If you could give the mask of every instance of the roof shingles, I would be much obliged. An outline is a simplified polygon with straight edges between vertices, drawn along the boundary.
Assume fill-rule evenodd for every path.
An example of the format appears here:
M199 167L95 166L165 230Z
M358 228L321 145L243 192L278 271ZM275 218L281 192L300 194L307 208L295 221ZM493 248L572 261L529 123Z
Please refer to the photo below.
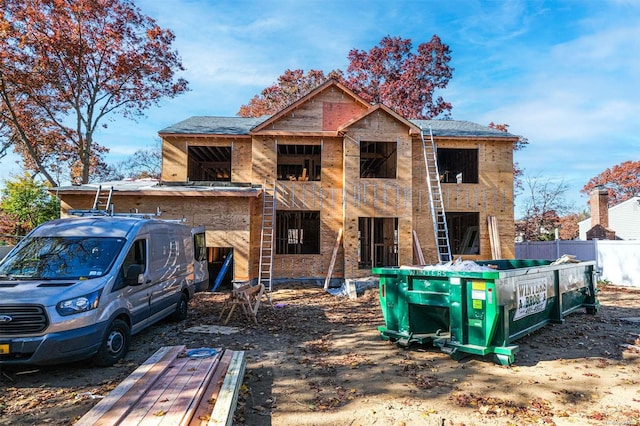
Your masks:
M233 117L194 116L159 131L160 135L176 134L205 135L249 135L252 129L269 118L268 116L253 118ZM408 120L417 126L426 130L430 125L434 136L447 137L480 137L513 138L518 136L469 121L447 120Z

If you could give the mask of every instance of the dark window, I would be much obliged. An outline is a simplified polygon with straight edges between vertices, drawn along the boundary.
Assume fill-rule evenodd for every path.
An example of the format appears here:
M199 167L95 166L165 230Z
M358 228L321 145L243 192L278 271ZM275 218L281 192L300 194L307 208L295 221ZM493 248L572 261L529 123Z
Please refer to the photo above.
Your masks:
M147 256L147 247L145 238L135 241L127 253L120 271L112 290L114 291L122 288L129 284L135 283L139 274L146 272Z
M109 271L125 242L123 238L73 237L34 237L25 239L13 252L4 259L0 269L0 274L3 278L14 279L58 279L79 280L95 278L105 275Z
M189 181L231 181L231 147L205 146L188 146L188 161L187 176Z
M203 261L207 260L206 236L204 232L200 232L193 235L194 243L194 257L196 261Z
M309 181L321 181L321 145L284 145L278 144L277 168L278 180Z
M453 254L480 254L479 224L479 213L473 212L466 213L456 212L448 212L446 215L447 224L449 232L449 237L451 248Z
M438 148L437 153L438 169L440 176L441 183L478 183L478 149L458 149Z
M397 142L360 142L360 178L396 178L397 166Z
M277 211L276 240L276 254L320 254L320 213L316 211Z
M361 269L383 266L398 266L398 218L382 218L360 217L358 220L358 258L359 256L358 267Z

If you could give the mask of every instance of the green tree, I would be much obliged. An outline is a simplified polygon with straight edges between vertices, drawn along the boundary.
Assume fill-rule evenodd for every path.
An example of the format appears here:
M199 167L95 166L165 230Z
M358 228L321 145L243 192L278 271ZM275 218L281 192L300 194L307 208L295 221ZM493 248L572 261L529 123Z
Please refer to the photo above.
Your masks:
M0 209L3 213L0 217L0 221L9 221L13 223L13 227L0 224L0 228L7 229L13 228L14 235L24 235L40 224L59 217L60 207L59 200L48 192L47 187L44 183L34 180L32 176L25 174L24 176L5 181L5 187L2 191L2 198L0 201Z

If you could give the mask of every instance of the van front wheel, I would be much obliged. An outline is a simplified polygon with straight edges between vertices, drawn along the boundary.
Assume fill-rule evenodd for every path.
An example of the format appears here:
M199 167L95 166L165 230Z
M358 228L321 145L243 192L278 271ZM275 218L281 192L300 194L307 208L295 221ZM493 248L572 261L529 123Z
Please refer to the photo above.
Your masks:
M98 366L111 366L123 358L127 354L130 343L130 328L126 322L116 318L110 325L106 333L103 341L98 352L95 356L94 361Z
M182 321L186 319L188 314L188 298L185 293L181 293L180 298L177 304L176 309L171 318L172 320L177 322Z

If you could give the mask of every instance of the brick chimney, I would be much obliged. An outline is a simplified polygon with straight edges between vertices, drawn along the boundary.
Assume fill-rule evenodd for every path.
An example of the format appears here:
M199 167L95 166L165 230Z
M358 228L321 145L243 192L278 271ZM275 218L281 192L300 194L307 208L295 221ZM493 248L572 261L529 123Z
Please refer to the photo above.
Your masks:
M590 194L591 228L597 225L601 225L604 228L608 228L608 190L601 186L599 186L590 191Z
M591 226L591 228L586 234L587 240L598 239L603 239L612 240L616 239L614 231L608 228L608 190L601 186L600 186L593 189L590 193Z

